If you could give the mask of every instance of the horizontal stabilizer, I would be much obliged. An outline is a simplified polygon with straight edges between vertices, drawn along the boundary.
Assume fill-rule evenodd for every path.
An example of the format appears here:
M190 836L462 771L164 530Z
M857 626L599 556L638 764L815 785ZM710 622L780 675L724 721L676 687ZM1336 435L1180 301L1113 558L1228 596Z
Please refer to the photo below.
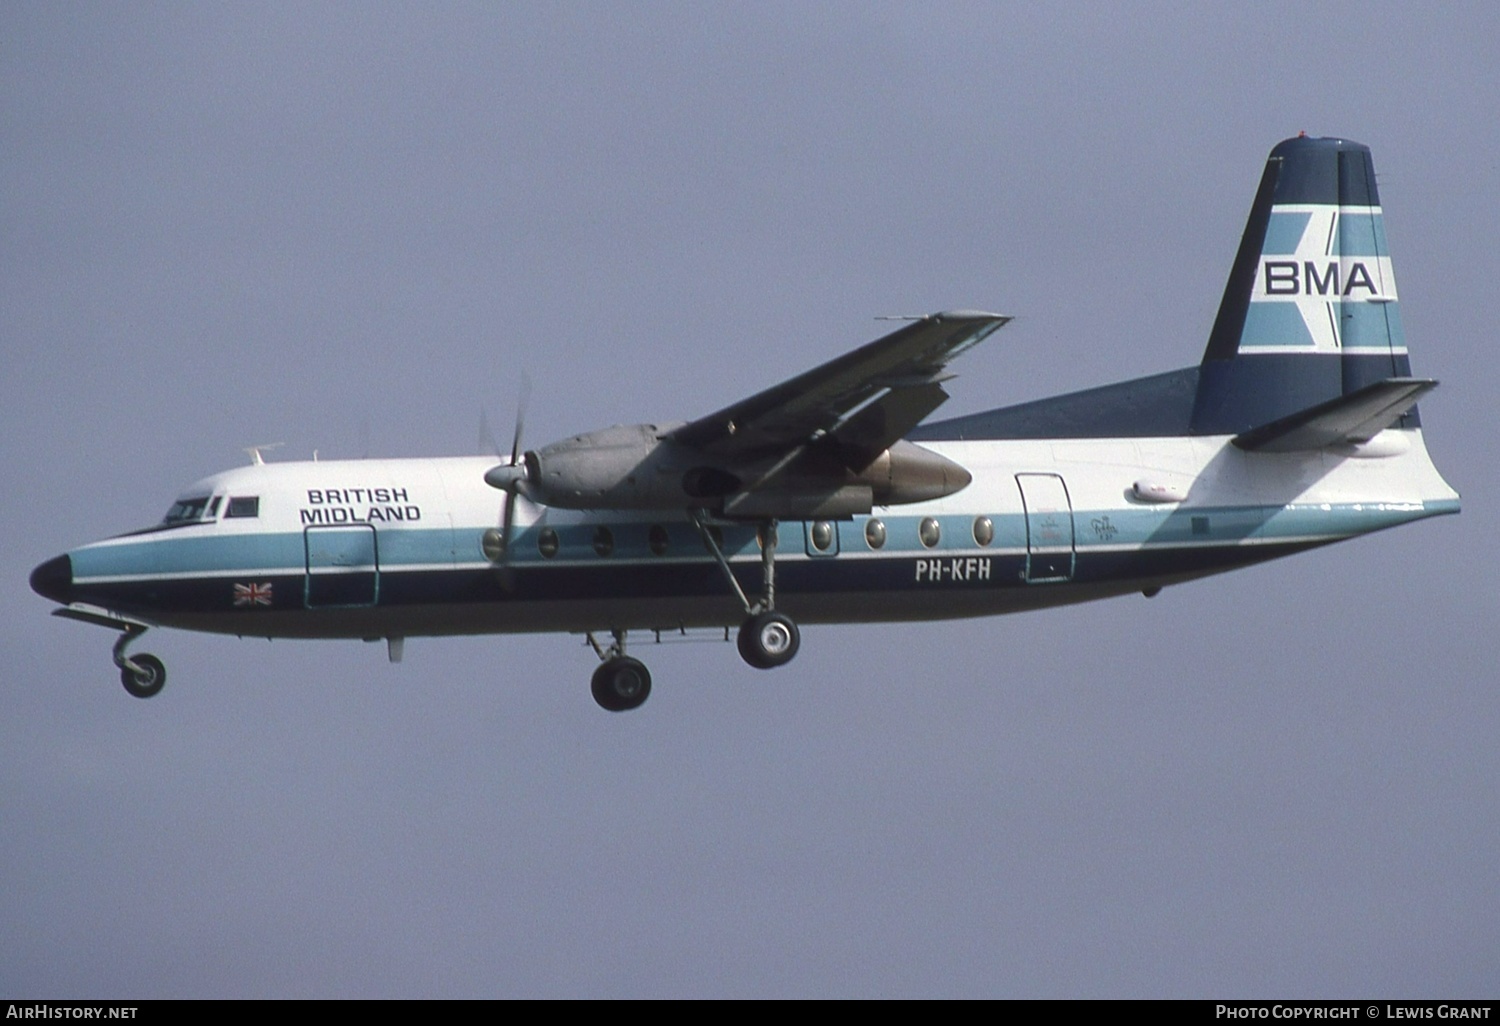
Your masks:
M1432 379L1390 378L1237 435L1232 440L1236 446L1249 451L1285 453L1316 450L1339 444L1363 443L1390 426L1414 406L1419 398L1439 384Z

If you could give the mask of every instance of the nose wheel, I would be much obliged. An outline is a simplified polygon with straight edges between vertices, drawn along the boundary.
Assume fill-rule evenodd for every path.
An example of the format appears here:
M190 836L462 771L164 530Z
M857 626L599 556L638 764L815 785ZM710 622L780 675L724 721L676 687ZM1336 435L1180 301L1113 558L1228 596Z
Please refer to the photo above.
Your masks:
M142 653L131 656L126 655L126 648L147 630L144 626L128 624L122 628L123 632L113 649L113 660L120 669L122 685L131 696L143 699L153 697L163 689L166 681L166 673L164 665L160 659L150 653Z
M161 691L165 684L166 676L164 665L160 659L148 653L141 653L130 657L129 661L132 665L121 666L121 680L125 689L131 696L144 699L152 697Z

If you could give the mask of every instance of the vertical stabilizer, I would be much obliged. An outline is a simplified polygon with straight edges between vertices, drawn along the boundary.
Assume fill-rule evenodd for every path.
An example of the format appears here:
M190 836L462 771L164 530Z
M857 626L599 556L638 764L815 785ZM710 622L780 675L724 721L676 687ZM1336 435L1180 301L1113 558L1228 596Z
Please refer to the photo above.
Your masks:
M1410 368L1400 320L1395 283L1370 151L1367 146L1345 140L1299 136L1279 143L1270 154L1204 355L1193 417L1194 433L1241 432L1393 377L1409 377ZM1406 415L1405 424L1415 424L1415 411Z

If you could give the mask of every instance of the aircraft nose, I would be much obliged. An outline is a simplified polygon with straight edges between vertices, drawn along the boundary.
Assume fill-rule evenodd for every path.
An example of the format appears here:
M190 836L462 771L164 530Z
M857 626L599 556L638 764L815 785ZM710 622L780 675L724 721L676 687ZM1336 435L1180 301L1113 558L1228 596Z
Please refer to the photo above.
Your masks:
M73 584L71 558L65 554L49 560L36 567L30 575L30 585L39 595L57 602L65 604L70 601Z

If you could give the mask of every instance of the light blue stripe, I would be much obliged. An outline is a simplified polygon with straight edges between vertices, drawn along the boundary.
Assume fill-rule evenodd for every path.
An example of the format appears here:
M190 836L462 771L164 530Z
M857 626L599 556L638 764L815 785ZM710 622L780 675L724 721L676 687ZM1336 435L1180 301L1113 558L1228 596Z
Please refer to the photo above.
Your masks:
M75 578L104 577L140 573L181 573L237 570L305 565L305 551L301 534L217 535L184 538L165 533L127 543L84 547L70 553Z
M1346 347L1405 347L1404 336L1396 303L1345 302L1340 304L1341 334L1341 344Z
M1388 255L1388 251L1382 213L1365 214L1340 214L1337 235L1338 253L1344 256L1377 256Z
M1130 546L1165 547L1246 541L1357 535L1436 515L1459 511L1457 501L1425 504L1363 504L1207 507L1147 506L1074 513L1076 548L1084 556L1092 548ZM76 579L147 574L234 573L302 566L305 558L302 533L143 540L125 545L87 546L70 552ZM941 543L930 549L922 546L917 535L923 516L881 514L888 536L881 556L921 556L938 552L1020 551L1026 547L1026 521L1023 513L988 514L996 534L991 546L980 548L973 539L971 514L938 516L942 531ZM451 564L456 543L459 564L479 560L481 527L460 530L382 531L379 536L381 569ZM569 539L557 559L637 562L654 558L645 543L649 523L611 524L618 544L612 557L597 557L592 548L594 524L566 526L559 531ZM665 522L673 541L667 557L707 557L692 525L681 521ZM864 534L867 517L839 523L841 554L871 553ZM725 527L727 555L752 556L758 552L752 527ZM517 564L547 563L535 547L538 525L517 534L514 557ZM788 521L781 526L782 553L803 553L802 523Z
M1305 346L1312 350L1314 341L1295 303L1280 301L1252 301L1249 305L1240 342L1241 349L1261 346Z
M1311 212L1278 212L1273 210L1270 216L1266 234L1262 247L1262 253L1266 255L1281 255L1294 254L1304 234L1311 216Z
M378 557L383 566L442 564L454 562L457 556L454 532L445 528L417 530L399 529L384 529L378 531ZM473 558L465 552L464 559ZM475 552L479 551L475 541Z

